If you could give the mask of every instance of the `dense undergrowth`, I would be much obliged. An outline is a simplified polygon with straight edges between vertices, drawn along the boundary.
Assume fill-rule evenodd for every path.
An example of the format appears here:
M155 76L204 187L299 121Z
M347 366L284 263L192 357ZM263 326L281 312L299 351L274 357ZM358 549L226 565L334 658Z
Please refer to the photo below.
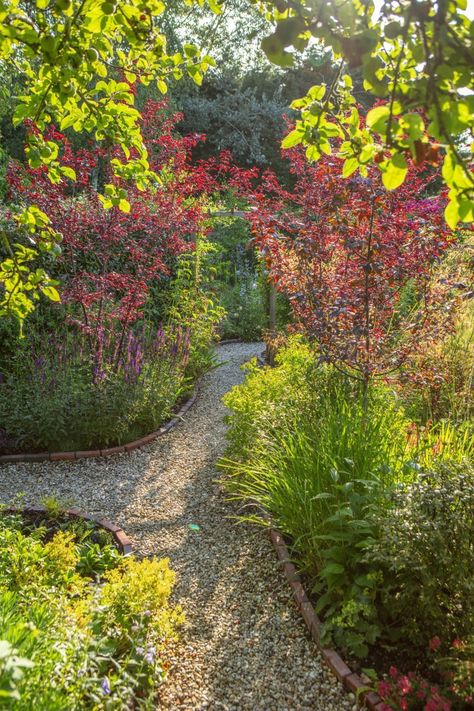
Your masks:
M474 434L472 422L424 422L425 406L420 405L418 422L413 420L414 406L410 393L406 405L393 383L373 383L366 392L360 384L330 365L319 363L317 354L299 337L293 337L278 354L276 368L259 368L256 362L248 366L247 380L224 397L231 411L228 455L221 463L226 472L226 485L232 497L252 505L248 518L265 523L268 514L273 524L287 536L295 559L314 595L317 611L323 614L323 643L331 643L384 672L386 663L399 663L403 669L427 675L439 696L439 684L453 708L468 708L474 682L470 657L474 619L474 592L469 571L474 570L474 466ZM440 706L412 706L408 708L445 708ZM466 383L459 384L460 398Z
M2 708L22 710L55 711L150 709L155 707L157 688L164 675L160 655L167 641L175 637L183 618L181 610L168 604L175 577L166 559L139 560L119 554L109 534L82 520L66 520L60 513L52 518L29 519L3 512L0 519L0 695Z

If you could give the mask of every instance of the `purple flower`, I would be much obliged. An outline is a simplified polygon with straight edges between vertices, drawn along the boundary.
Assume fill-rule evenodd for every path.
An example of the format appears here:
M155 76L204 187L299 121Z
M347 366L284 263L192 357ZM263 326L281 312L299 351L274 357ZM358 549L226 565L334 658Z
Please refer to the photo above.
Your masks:
M150 665L154 663L156 656L156 649L153 645L149 645L147 651L147 652L144 657L145 661Z
M101 688L104 694L105 695L109 695L111 691L109 681L107 677L104 677L100 685Z

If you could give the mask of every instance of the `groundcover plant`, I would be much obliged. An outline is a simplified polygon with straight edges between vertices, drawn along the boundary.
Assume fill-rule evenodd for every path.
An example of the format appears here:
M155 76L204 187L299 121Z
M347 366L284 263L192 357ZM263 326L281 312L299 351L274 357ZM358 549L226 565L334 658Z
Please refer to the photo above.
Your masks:
M2 707L10 709L40 709L44 711L91 708L103 709L149 708L155 699L157 686L164 675L159 653L175 634L184 617L180 609L168 603L175 576L165 559L136 560L133 556L123 557L116 548L110 534L81 519L69 520L59 510L34 518L2 511L0 518L0 637L0 658Z

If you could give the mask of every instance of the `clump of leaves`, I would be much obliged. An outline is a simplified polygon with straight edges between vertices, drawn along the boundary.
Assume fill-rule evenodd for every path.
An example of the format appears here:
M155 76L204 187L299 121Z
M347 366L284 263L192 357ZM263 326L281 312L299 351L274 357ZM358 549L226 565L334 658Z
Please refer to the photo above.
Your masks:
M282 186L275 175L269 172L264 174L262 183L252 196L255 209L250 216L256 242L265 254L271 281L288 297L295 319L305 334L314 341L323 357L365 382L395 371L414 349L422 334L432 331L433 324L432 311L445 300L433 288L430 277L434 264L449 246L449 232L443 222L443 197L427 197L427 186L437 177L416 169L395 193L384 188L377 170L371 168L365 178L343 179L336 174L343 161L327 154L314 165L308 163L302 151L293 147L288 155L296 182L290 191ZM402 308L404 290L409 282L414 296L411 308Z
M0 644L1 695L6 709L37 709L41 711L80 711L85 708L117 711L140 704L155 704L157 686L165 674L159 657L166 641L175 635L183 619L182 611L168 603L175 577L166 560L138 560L132 557L123 558L110 543L95 543L76 527L57 531L52 537L48 525L28 525L26 532L20 515L0 517ZM44 689L44 678L50 682Z
M410 484L401 485L395 489L389 507L371 515L370 522L377 528L378 534L366 547L363 560L371 569L380 571L384 583L379 587L377 604L387 642L418 658L429 646L429 641L435 634L446 641L469 636L474 624L474 589L471 576L465 572L474 570L474 466L467 460L462 463L438 462L432 470L423 472Z

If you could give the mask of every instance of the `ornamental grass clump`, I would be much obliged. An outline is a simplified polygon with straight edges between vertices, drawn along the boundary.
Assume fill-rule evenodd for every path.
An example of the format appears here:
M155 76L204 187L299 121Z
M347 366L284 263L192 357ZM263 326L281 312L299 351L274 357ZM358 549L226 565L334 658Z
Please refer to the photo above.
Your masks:
M10 440L15 442L18 450L73 450L123 444L158 428L171 414L173 407L186 389L185 372L189 354L189 335L187 330L174 327L153 329L147 325L133 329L112 328L92 333L64 333L63 337L32 338L21 347L6 367L0 387L0 421Z
M383 389L374 389L367 398L364 393L355 394L355 386L330 367L308 367L306 346L300 345L300 370L289 377L286 369L299 361L294 353L279 356L281 365L274 370L251 370L247 383L236 387L224 400L234 413L229 419L231 426L228 436L231 444L230 453L241 461L224 460L221 465L231 474L226 484L234 497L257 503L262 510L269 513L280 530L290 536L304 568L313 577L317 575L322 561L322 550L330 543L321 538L327 529L327 520L342 506L349 505L349 495L361 489L369 488L372 492L369 498L377 495L375 489L390 486L401 476L410 475L404 466L407 459L406 421L402 412ZM280 402L286 402L288 413L275 405ZM364 494L360 491L360 506L364 506ZM363 514L360 507L353 515Z

